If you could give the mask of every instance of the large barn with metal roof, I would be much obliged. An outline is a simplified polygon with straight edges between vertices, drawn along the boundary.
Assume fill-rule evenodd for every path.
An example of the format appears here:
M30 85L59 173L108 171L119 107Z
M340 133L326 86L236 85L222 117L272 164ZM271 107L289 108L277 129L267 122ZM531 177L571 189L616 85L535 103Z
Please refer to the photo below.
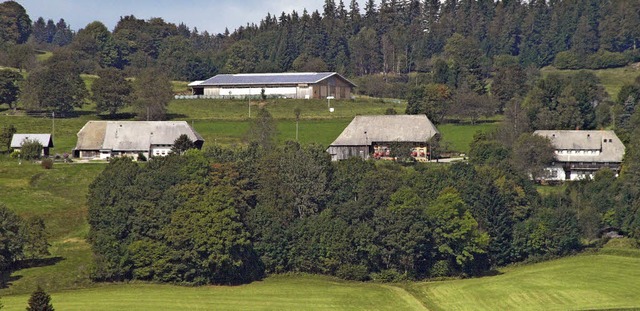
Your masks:
M194 81L189 84L193 94L211 98L237 98L266 96L267 97L309 99L322 99L332 96L336 99L347 99L351 98L355 84L336 72L307 72L303 73L265 73L243 74L220 74L204 81Z

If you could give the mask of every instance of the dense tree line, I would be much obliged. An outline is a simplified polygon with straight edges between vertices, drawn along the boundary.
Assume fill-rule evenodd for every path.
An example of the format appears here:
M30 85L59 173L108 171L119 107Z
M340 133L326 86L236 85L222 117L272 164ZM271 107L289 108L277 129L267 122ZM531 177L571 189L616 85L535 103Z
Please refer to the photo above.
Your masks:
M144 20L131 16L123 16L112 31L96 20L73 34L63 19L56 23L39 18L33 23L22 6L12 1L2 2L3 30L11 36L0 49L0 60L13 67L32 70L40 77L26 77L19 102L28 110L41 109L68 112L88 99L96 100L98 113L108 112L113 118L118 109L133 104L140 119L162 119L167 96L164 91L158 98L136 99L132 96L154 88L149 85L133 93L122 77L143 77L146 71L164 72L169 79L192 80L206 78L216 73L307 71L335 70L354 78L360 93L380 97L406 98L409 103L406 113L425 113L437 123L456 118L475 121L481 117L510 111L509 106L520 105L527 111L529 128L592 128L615 125L612 106L595 76L583 72L574 78L556 76L541 79L537 68L551 64L561 68L600 68L621 66L640 59L636 49L640 19L638 3L630 0L496 1L479 0L467 1L382 1L379 5L368 0L362 9L357 0L348 3L326 0L322 11L282 13L278 16L269 14L257 24L249 24L233 31L215 35L155 18ZM74 66L54 67L52 59L39 68L35 60L35 47L54 50L53 60L69 60ZM96 93L90 98L78 83L78 73L96 73L105 79L96 84ZM1 80L7 86L17 85L21 77L4 73ZM17 90L1 99L15 108ZM114 93L108 99L104 92ZM54 89L48 83L60 85Z
M454 71L468 71L478 76L487 75L486 68L497 56L508 55L516 57L521 65L540 67L554 63L561 68L600 68L623 65L640 57L636 50L640 32L640 9L636 0L494 1L485 0L457 1L384 0L379 4L367 0L361 11L361 3L353 0L346 4L342 1L326 0L322 11L282 12L279 16L268 14L258 24L248 24L231 32L216 34L190 29L187 25L168 23L160 18L144 20L131 16L123 16L112 31L98 21L90 23L74 34L62 18L56 23L39 18L33 22L21 6L12 0L2 3L3 28L7 45L25 43L30 36L34 44L69 47L92 65L87 70L94 72L99 67L129 68L134 71L157 65L176 79L189 80L202 79L218 72L243 72L333 70L352 76L433 71L440 56L463 57L467 62L449 64ZM447 42L452 39L463 44L459 50L446 49Z
M348 279L367 280L393 280L481 274L496 266L529 259L567 254L580 249L580 231L573 212L564 201L539 197L527 176L511 166L459 163L447 166L416 164L408 167L392 162L377 163L355 159L332 163L322 147L290 142L265 149L256 144L234 149L215 147L202 152L193 150L184 154L152 159L147 165L140 165L126 158L113 160L101 175L91 184L88 198L90 231L89 237L96 259L96 266L93 275L96 280L127 280L134 279L197 284L237 284L261 278L265 273L302 272L329 274Z

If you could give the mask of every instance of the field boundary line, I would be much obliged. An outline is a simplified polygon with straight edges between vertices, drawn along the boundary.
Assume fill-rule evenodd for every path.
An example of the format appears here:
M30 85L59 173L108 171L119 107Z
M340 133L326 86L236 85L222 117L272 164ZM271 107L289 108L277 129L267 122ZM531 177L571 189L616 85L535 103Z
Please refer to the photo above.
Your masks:
M391 285L379 284L383 287L388 289L392 291L400 298L406 302L411 306L413 310L418 310L429 311L429 309L418 299L412 294L400 287Z

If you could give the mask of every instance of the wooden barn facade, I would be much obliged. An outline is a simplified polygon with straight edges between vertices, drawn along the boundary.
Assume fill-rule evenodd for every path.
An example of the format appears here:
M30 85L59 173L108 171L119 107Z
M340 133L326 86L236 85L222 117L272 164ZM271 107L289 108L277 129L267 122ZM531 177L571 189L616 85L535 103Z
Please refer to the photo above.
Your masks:
M374 116L356 116L335 141L331 144L327 150L331 155L332 161L344 160L353 157L360 157L364 159L375 158L387 158L392 156L392 146L400 144L409 145L408 149L402 151L419 161L427 161L429 157L429 141L440 133L426 115L376 115Z
M332 96L336 99L350 99L353 93L353 89L356 85L336 72L325 72L321 73L308 72L304 73L270 73L248 74L221 74L204 81L193 81L188 85L192 90L193 95L200 95L213 98L232 98L259 97L263 95L267 97L309 99L322 99Z

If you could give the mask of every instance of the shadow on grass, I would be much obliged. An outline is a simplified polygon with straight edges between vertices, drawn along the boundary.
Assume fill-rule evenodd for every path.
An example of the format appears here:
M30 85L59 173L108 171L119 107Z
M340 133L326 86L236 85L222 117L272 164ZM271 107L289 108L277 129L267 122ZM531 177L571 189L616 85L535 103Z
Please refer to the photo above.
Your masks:
M9 270L8 272L4 272L0 274L0 289L8 288L10 286L14 284L12 283L22 278L22 276L21 275L17 275L11 276L11 272Z
M23 277L20 275L12 275L13 272L23 269L41 267L52 266L64 260L65 258L58 256L54 257L35 259L29 259L23 260L16 262L12 268L8 270L4 271L0 271L0 289L9 287L16 281Z
M446 118L442 123L443 124L447 124L466 125L470 125L491 124L499 122L501 121L493 119L488 119L476 120L473 124L470 120L462 119L450 119Z
M486 271L476 276L478 278L487 277L491 277L501 275L504 273L502 272L501 272L496 269L492 269L487 271Z
M113 115L106 114L108 115L98 115L98 118L101 120L131 120L135 118L135 114L133 113L117 113Z
M61 262L65 258L58 256L54 257L45 258L37 259L28 259L19 261L16 265L15 270L30 268L49 266L55 265L59 262Z
M166 115L166 120L186 119L187 117L187 115L176 113L169 113L167 114Z

